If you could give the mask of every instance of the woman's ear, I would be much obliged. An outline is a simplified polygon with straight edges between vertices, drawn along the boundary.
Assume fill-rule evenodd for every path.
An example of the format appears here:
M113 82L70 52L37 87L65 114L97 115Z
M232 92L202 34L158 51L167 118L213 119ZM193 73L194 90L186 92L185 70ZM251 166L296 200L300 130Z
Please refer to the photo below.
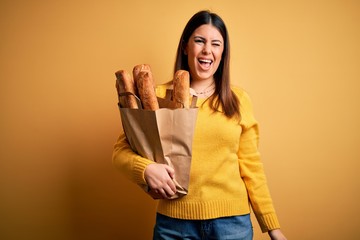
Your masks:
M183 52L185 56L186 55L189 54L187 52L187 48L186 46Z
M186 55L188 54L187 47L187 45L183 39L181 42L181 47L183 51L183 54Z

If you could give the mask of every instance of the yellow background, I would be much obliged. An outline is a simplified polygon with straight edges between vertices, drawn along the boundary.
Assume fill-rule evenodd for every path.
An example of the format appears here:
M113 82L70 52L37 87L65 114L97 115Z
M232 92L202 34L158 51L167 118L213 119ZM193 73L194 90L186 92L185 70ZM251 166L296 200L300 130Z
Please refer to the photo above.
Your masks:
M111 163L112 148L121 127L115 90L115 71L121 69L131 70L135 64L150 63L158 84L171 79L177 43L185 23L197 10L210 9L221 15L227 24L231 43L231 74L233 82L245 88L250 94L261 129L260 147L272 195L284 232L290 240L327 239L359 239L360 198L359 194L360 140L360 2L355 0L303 1L276 0L174 1L119 1L113 0L91 1L1 0L0 5L0 158L0 239L8 240L49 239L53 240L106 239L150 239L154 219L155 203L136 186L123 178ZM255 239L269 239L267 235L260 233L258 225L254 221Z

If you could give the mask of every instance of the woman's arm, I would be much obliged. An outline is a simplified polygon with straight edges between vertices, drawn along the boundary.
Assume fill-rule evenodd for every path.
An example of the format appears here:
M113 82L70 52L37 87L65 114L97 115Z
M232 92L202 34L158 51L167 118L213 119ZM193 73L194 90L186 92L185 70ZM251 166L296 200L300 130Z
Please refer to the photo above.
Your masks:
M259 133L258 123L257 122L253 115L252 105L249 96L244 92L240 94L241 112L241 120L240 124L242 128L242 132L240 138L238 154L240 172L241 176L245 183L248 193L250 202L255 214L261 228L262 232L267 232L274 229L279 229L280 225L274 209L262 163L258 149Z
M147 190L149 186L149 195L156 199L159 198L169 198L176 193L176 187L172 179L174 178L174 169L164 164L159 164L147 159L142 157L134 152L133 151L128 143L124 134L121 134L118 139L115 145L113 153L113 162L116 167L129 179L135 183Z
M114 147L112 158L113 163L120 171L125 176L130 180L135 183L139 185L146 186L147 184L144 175L145 170L148 165L154 163L153 161L142 157L133 151L127 141L124 133L121 133Z

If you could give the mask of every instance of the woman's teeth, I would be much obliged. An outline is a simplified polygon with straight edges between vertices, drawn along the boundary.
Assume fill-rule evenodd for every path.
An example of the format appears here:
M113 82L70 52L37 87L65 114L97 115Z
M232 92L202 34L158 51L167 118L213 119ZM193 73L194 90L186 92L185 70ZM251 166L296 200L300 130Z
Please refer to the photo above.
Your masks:
M206 59L200 59L198 60L200 64L204 64L209 65L212 63L212 60Z

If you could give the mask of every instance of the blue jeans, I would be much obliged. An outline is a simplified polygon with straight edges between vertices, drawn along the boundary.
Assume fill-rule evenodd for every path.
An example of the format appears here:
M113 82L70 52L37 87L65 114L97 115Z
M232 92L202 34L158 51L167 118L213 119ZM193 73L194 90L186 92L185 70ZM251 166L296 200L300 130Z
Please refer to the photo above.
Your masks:
M238 216L228 217L206 220L187 220L177 219L158 214L157 213L154 231L153 240L211 240L209 239L218 240L253 240L253 231L250 214Z

